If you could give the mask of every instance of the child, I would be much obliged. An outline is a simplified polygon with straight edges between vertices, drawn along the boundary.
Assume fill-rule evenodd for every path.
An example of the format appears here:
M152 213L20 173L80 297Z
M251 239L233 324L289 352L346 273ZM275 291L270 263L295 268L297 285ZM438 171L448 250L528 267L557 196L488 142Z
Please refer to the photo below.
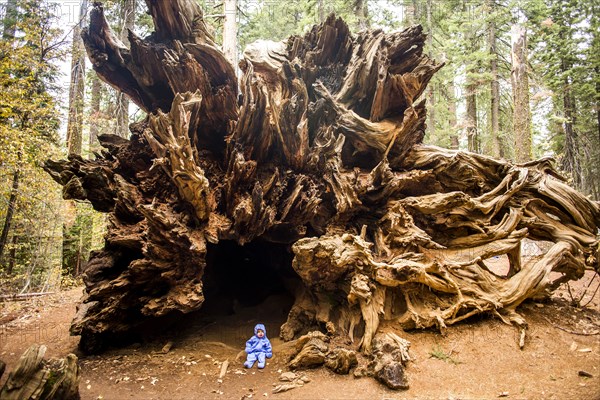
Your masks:
M265 358L272 358L272 348L269 340L266 335L266 327L262 324L257 324L254 328L254 335L246 343L245 351L247 354L247 359L244 365L247 368L251 368L256 360L258 360L258 368L262 370L265 366Z

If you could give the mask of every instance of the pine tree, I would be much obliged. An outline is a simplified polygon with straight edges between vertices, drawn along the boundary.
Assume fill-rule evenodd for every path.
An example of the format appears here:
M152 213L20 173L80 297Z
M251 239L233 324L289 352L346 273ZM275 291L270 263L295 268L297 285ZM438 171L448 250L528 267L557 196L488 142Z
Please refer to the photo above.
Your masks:
M597 72L600 64L600 46L598 42L598 3L580 0L563 0L554 2L536 2L528 4L527 15L535 32L532 36L533 42L535 70L540 71L542 81L551 92L551 110L546 118L551 122L548 126L553 152L559 158L561 168L577 188L592 195L597 199L600 194L600 171L598 166L600 159L600 120L598 114L600 79Z
M89 140L89 146L90 152L96 151L99 146L98 136L100 133L100 129L99 124L101 113L102 84L95 72L92 72L91 94L90 105L90 121L89 125L90 129Z
M369 18L368 5L367 0L354 0L353 8L358 22L358 26L359 30L369 29L370 25Z
M136 0L122 0L120 7L120 27L119 32L121 41L124 43L128 43L128 32L134 28L135 20ZM116 131L118 135L125 138L129 137L129 100L125 94L120 92L116 94Z
M237 34L238 30L237 23L237 0L224 0L223 4L224 10L223 41L223 52L225 56L233 66L237 66L238 62L238 47Z
M57 92L56 78L58 74L56 61L64 57L64 41L61 36L53 6L42 0L14 1L3 21L3 38L0 42L0 141L0 176L2 180L0 187L0 217L4 221L0 238L1 266L6 275L13 275L15 286L20 290L49 283L59 254L54 244L60 236L57 227L59 213L53 202L58 200L58 191L38 166L44 158L58 154L58 129L60 124L58 108L52 94ZM6 182L9 175L11 183Z
M487 0L486 7L489 12L488 27L488 43L490 55L490 71L491 75L490 90L491 109L490 110L490 133L492 145L491 148L492 150L491 155L495 157L504 157L503 147L500 144L499 131L500 133L499 117L500 107L500 88L498 74L498 68L497 37L495 16L496 12L496 5L495 0Z
M83 122L85 82L85 58L83 42L81 38L81 30L83 26L87 8L87 0L81 0L80 7L79 19L73 29L73 34L71 56L71 75L69 93L69 107L67 131L67 146L69 154L81 155L82 151L83 135Z
M512 27L511 36L512 50L511 55L512 65L511 80L513 91L514 108L513 119L513 127L515 139L516 161L522 163L530 161L532 156L531 121L531 116L529 102L529 84L527 68L527 39L526 28L517 21Z

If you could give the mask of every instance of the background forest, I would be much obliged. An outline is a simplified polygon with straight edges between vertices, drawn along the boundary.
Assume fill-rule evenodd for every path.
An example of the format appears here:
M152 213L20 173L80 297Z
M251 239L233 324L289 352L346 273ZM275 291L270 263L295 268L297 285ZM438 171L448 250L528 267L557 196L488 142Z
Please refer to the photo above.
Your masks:
M595 200L600 200L600 0L294 0L199 0L213 35L231 61L236 64L248 44L260 39L277 41L304 32L333 12L344 18L355 32L364 29L396 30L419 22L429 34L425 52L446 65L434 76L426 93L428 114L426 143L444 147L470 151L523 163L542 157L552 157L564 177L575 187ZM52 291L72 282L93 249L101 247L106 220L88 205L62 200L60 188L40 167L47 158L92 157L99 150L97 135L109 133L127 137L129 123L146 117L123 96L99 80L86 58L80 36L91 0L0 0L0 176L0 287L3 294ZM151 19L142 0L116 0L104 2L106 12L125 46L128 29L144 37L151 32Z

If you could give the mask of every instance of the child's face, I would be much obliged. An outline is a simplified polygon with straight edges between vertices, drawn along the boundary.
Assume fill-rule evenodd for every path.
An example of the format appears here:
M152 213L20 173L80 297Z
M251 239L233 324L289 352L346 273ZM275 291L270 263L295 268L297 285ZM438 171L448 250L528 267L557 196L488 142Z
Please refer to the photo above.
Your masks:
M257 337L262 338L264 336L264 332L263 331L259 329L258 331L257 329Z

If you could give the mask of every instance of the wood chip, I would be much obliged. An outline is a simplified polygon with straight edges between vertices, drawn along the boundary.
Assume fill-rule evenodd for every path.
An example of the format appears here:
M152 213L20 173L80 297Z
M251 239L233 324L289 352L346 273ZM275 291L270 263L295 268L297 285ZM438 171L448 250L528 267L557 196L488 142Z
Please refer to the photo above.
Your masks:
M576 342L572 342L572 343L570 347L570 351L574 351L576 350L578 346Z
M169 352L173 345L174 344L173 341L170 341L166 343L161 350L161 353L165 354Z
M229 364L229 360L226 360L222 363L220 371L219 378L220 379L224 378L227 372L227 371Z
M579 372L578 370L578 375L584 377L592 378L593 376L592 374L586 371L582 370L580 370Z
M592 352L592 349L590 348L582 348L584 349L579 349L578 351L583 353L587 353Z

